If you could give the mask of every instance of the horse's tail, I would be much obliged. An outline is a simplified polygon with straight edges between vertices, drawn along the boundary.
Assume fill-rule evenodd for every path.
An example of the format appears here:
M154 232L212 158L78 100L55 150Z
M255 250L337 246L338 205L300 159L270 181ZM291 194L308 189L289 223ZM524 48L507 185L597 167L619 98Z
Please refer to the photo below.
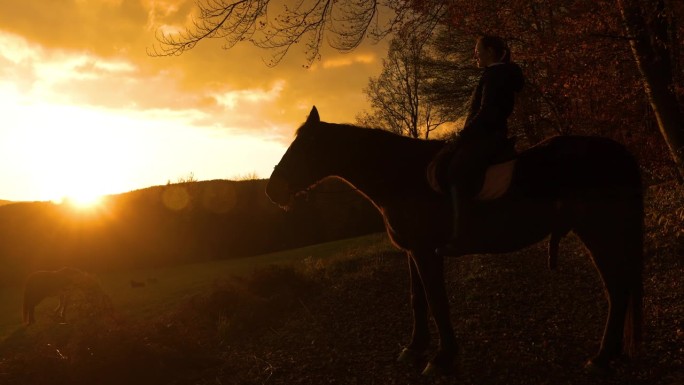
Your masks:
M636 249L631 273L629 278L627 307L625 315L623 341L623 352L629 356L635 356L639 351L642 343L643 323L643 297L644 293L643 286L643 252L636 253Z
M627 278L629 282L628 288L629 292L624 324L623 345L623 352L629 356L634 356L639 352L643 338L643 299L644 291L643 287L644 243L644 215L643 192L640 179L639 177L639 190L636 191L633 197L635 210L634 221L634 228L635 234L632 234L633 249L628 252L630 252L628 264L631 266L631 270Z
M631 289L629 296L624 326L623 345L623 352L627 355L631 357L635 356L639 351L642 343L643 323L643 285L640 279L637 285Z

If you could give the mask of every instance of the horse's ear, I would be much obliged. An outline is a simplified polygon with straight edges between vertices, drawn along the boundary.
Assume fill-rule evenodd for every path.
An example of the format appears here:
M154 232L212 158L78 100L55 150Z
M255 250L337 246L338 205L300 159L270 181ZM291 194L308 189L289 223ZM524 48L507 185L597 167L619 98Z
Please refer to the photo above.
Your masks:
M320 119L319 114L315 106L314 105L307 119L306 123L316 123L320 122Z

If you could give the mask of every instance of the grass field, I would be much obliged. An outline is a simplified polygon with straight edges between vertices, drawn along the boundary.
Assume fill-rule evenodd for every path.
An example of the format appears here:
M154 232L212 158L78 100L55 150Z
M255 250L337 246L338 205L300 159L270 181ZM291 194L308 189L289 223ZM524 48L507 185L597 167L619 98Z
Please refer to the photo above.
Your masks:
M300 264L346 257L355 254L354 250L362 249L367 250L372 247L390 247L385 234L380 233L361 237L337 241L253 257L183 265L164 268L140 270L98 275L97 278L104 293L108 295L119 313L133 319L145 318L159 313L171 308L189 297L206 289L218 280L244 276L257 268L275 264ZM9 287L0 289L0 340L4 338L19 328L23 328L21 315L22 287ZM47 298L36 309L37 322L49 322L49 315L59 302L56 298ZM131 288L130 280L147 283L144 287Z
M411 334L410 287L405 255L391 246L382 233L242 260L221 261L99 276L103 296L90 301L76 301L63 325L50 315L54 302L40 305L36 325L24 328L19 321L20 288L0 291L3 328L0 343L0 385L98 385L321 384L420 384L453 383L477 385L579 384L612 385L684 385L681 348L684 344L684 298L683 294L684 256L683 199L681 186L659 186L647 199L644 277L644 344L641 352L632 360L616 360L613 375L598 376L585 372L583 364L598 348L608 307L601 281L578 237L569 234L561 243L558 268L552 272L547 266L547 241L504 255L475 255L445 259L445 288L449 299L451 319L460 348L452 376L430 379L419 374L436 347L435 343L415 366L396 362L396 358ZM156 279L142 288L130 288L130 280L146 281ZM111 304L97 300L110 298Z

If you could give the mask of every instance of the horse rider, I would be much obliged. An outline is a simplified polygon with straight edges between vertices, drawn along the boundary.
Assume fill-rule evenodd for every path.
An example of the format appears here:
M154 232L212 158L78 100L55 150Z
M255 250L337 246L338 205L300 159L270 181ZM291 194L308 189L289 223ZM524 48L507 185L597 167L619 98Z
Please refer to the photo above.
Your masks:
M441 161L444 167L447 189L451 196L454 213L451 238L446 244L436 249L437 254L444 256L460 255L459 246L468 234L464 224L468 219L471 201L478 193L487 167L498 154L507 151L514 153L512 142L508 138L507 120L512 112L514 104L514 95L521 90L524 84L524 79L521 68L511 61L510 49L501 37L486 35L477 38L474 55L478 67L484 69L471 98L469 111L463 128L449 143L433 162Z

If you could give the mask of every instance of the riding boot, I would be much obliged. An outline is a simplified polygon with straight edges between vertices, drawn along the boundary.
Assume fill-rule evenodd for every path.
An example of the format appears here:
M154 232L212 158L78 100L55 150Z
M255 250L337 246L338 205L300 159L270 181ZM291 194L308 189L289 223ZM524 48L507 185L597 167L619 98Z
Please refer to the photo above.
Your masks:
M450 239L447 244L439 247L434 251L440 256L460 256L463 252L463 246L465 238L465 218L467 217L468 205L465 201L465 194L459 191L457 187L452 185L450 189L450 193L452 200L453 217L452 226L452 233Z

